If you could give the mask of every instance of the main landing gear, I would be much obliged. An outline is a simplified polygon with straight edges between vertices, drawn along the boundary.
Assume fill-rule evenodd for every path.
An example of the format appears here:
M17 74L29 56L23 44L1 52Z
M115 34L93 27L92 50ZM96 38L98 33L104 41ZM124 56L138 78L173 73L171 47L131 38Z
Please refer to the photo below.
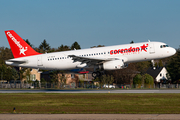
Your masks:
M98 77L102 76L104 74L103 70L102 72L98 71L92 73L92 77L95 79Z

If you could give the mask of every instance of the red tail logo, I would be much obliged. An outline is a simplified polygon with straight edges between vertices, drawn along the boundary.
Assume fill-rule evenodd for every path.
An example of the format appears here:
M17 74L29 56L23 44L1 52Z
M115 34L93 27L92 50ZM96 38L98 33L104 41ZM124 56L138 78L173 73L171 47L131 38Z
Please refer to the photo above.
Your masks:
M41 54L37 52L28 45L19 35L14 32L16 31L10 30L9 31L5 31L5 33L6 35L11 48L14 58L23 57L35 55Z

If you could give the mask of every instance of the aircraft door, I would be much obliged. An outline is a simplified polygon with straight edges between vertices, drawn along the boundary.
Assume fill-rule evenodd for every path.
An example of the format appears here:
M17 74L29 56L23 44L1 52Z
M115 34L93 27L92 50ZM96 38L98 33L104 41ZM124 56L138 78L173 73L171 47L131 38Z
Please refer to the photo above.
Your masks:
M37 60L38 67L39 66L43 66L42 59L42 57L40 55Z
M149 45L149 53L151 54L155 53L155 50L154 45L155 44L151 43Z

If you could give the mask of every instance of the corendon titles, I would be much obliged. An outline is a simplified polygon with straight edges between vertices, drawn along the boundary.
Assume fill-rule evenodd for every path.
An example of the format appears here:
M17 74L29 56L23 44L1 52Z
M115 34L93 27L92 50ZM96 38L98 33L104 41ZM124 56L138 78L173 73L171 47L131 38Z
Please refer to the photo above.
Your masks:
M17 41L17 39L9 32L7 32L7 34L16 45L21 49L23 46L19 43L21 42Z
M120 54L131 53L136 53L142 51L148 52L147 51L148 44L145 45L144 43L142 46L138 47L133 47L122 49L110 50L110 54L112 55L115 54L119 54L122 53Z
M24 48L20 43L20 41L16 41L18 40L9 32L5 33L10 37L13 42L18 46L20 52L20 56L21 54L26 55L25 52L29 49L26 47Z

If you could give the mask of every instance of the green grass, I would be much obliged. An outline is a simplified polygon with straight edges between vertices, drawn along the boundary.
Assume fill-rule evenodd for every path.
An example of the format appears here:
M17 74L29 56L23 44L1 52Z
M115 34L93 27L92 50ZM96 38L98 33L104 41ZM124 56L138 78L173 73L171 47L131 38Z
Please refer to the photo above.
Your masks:
M57 113L64 113L62 114L69 113L107 113L111 114L112 113L116 114L123 113L130 113L153 114L180 114L180 94L111 94L105 93L107 94L81 94L83 93L77 94L61 94L43 93L39 93L35 94L29 93L25 93L23 94L20 93L16 94L0 94L0 113L13 113L13 109L15 106L16 110L16 113L52 113L50 114Z

